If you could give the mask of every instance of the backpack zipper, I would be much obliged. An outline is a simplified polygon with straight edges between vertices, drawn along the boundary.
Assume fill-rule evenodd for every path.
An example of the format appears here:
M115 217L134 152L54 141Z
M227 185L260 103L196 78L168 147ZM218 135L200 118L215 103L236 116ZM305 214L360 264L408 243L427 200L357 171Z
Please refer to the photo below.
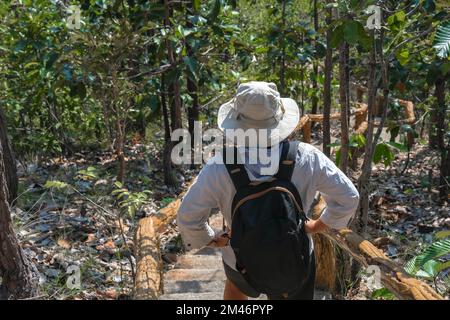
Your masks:
M232 213L232 217L233 219L235 213L240 206L244 203L249 200L255 199L269 192L274 190L279 191L286 192L293 201L295 205L299 211L300 212L304 214L304 212L299 205L296 200L294 195L287 189L282 187L276 186L275 186L254 194L249 195L240 200L237 204Z

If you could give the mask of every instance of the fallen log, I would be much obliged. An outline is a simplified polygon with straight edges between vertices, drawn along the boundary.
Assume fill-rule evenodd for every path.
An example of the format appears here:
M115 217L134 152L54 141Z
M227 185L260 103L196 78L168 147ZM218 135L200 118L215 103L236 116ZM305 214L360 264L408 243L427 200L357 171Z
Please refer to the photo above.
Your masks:
M172 201L169 205L159 210L155 215L141 219L138 224L135 236L136 277L135 282L134 299L141 300L156 300L162 292L162 270L163 264L161 256L159 237L176 218L177 212L181 203L181 198L185 192L182 192L176 200Z
M311 121L315 122L319 122L323 121L324 117L324 115L320 114L309 114L309 117ZM341 118L340 117L340 113L334 113L330 115L330 120L337 119Z
M310 119L308 115L305 115L301 117L294 131L295 132L296 132L302 129L303 127Z
M380 269L381 283L393 293L398 298L402 300L443 300L443 297L437 293L427 284L422 281L412 277L406 274L403 269L391 260L379 249L373 245L370 241L366 240L356 233L349 229L343 229L338 231L331 231L324 233L330 240L334 241L337 245L348 253L357 261L366 268L370 265L378 266Z
M139 221L136 233L135 240L136 273L135 284L134 299L141 300L156 300L162 291L162 262L159 242L159 238L155 230L152 217L146 217Z
M346 228L339 230L331 230L320 235L325 237L349 254L364 267L371 265L378 266L380 270L381 283L393 293L398 299L405 300L443 300L443 297L438 294L427 284L422 281L408 275L404 272L403 268L391 260L379 249L370 242L351 230ZM333 285L333 287L327 287L330 291L334 290L334 284L331 280L331 276L328 276L328 270L320 270L320 267L329 268L333 268L333 260L335 263L334 251L326 250L332 257L319 256L319 261L317 273L321 282L325 277L329 283ZM322 212L326 205L322 196L314 207L315 216L320 216L317 212ZM323 246L320 236L315 236L315 241L314 245L317 243L321 251ZM320 242L315 242L317 238Z

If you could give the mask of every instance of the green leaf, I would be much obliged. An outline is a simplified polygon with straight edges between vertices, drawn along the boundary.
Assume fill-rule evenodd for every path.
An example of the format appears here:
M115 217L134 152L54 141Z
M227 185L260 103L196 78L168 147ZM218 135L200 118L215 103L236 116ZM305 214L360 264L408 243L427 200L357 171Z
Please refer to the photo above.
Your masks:
M406 152L408 151L408 149L407 145L391 141L385 143L392 147L399 150L399 151Z
M395 297L395 295L386 288L382 287L384 288L377 289L372 292L372 299L380 299L380 298L388 300L393 300Z
M405 23L405 21L406 15L404 11L399 11L395 13L388 17L387 21L388 25L392 31L397 31L401 29Z
M450 62L446 62L442 64L442 67L441 65L443 75L448 75L446 74L450 73Z
M336 157L335 161L336 165L339 165L340 163L341 153L341 149L340 146L336 152Z
M447 237L450 237L450 230L443 230L438 232L434 235L435 239L443 239Z
M69 185L67 183L55 180L47 181L46 182L44 185L44 188L49 189L51 188L62 189L69 187Z
M332 33L331 44L332 47L335 48L339 46L344 40L344 34L345 24L341 24L335 28Z
M422 270L426 272L428 274L433 278L439 273L439 262L435 260L429 260L423 265Z
M403 66L407 64L409 60L409 50L407 49L402 49L396 53L396 57L400 64Z
M193 10L195 11L199 11L201 6L201 0L193 0L192 2Z
M381 143L376 146L374 153L374 157L373 160L375 164L382 162L383 162L385 166L387 166L391 163L394 158L394 155L392 151L386 143Z
M221 10L221 0L213 0L213 6L209 14L208 13L208 18L209 22L214 22L217 18Z
M362 134L355 134L351 136L350 141L350 146L358 147L360 148L365 146L366 142L365 136Z
M424 7L426 11L430 13L435 11L436 7L435 2L434 0L425 0L425 2L423 6Z
M359 43L363 46L366 46L368 42L370 45L370 38L367 34L364 28L360 22L354 20L345 23L344 32L344 37L346 41L350 44L355 45Z
M198 63L196 59L192 57L188 56L187 56L183 58L184 63L188 68L194 77L193 81L194 80L196 80L197 75Z
M416 265L423 266L427 261L438 258L445 255L450 254L450 239L444 239L446 240L442 240L435 242L425 249L425 251L417 258Z
M416 263L418 256L414 256L413 258L408 261L405 265L404 269L408 274L415 275L415 272L416 274L418 268L416 267Z
M437 267L437 271L438 273L446 269L450 268L450 261L446 261L448 262L440 262Z
M449 57L450 53L450 21L448 21L438 26L440 27L437 28L436 34L434 38L433 45L437 52L437 56L441 58L445 58Z

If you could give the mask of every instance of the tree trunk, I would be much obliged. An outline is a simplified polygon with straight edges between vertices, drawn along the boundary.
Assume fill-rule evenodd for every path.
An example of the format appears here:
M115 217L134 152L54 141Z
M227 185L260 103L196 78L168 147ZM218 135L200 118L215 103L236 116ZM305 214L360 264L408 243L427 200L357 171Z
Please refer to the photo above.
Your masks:
M280 92L282 95L286 94L287 90L286 89L286 81L285 76L286 78L285 72L286 74L286 57L285 38L281 36L281 42L282 53L281 57L280 76ZM286 0L282 0L282 14L281 19L282 27L281 30L283 35L285 31L286 17Z
M317 110L318 104L318 85L317 81L318 73L318 61L317 54L319 46L317 37L318 39L319 26L318 15L317 0L313 0L313 19L314 29L316 33L314 41L315 49L315 56L313 64L313 77L312 82L313 94L311 102L312 103L312 107L311 114L315 114L319 111Z
M180 88L178 77L174 77L173 82L169 84L169 96L171 111L171 125L172 131L182 127L181 101ZM170 27L171 25L170 19L173 13L168 0L164 0L165 14L165 18L164 23L166 27ZM166 39L167 54L168 58L170 64L175 65L175 55L173 47L171 41L168 39Z
M164 180L166 185L176 187L178 183L175 173L172 167L171 156L171 152L173 147L173 143L171 140L171 132L169 120L169 114L167 106L165 87L165 79L164 74L161 78L161 89L160 96L162 112L163 116L164 128L164 136L165 140L163 154L163 158Z
M445 91L445 79L443 76L439 76L435 82L435 96L437 100L437 117L435 135L436 133L436 144L438 148L441 152L445 147L444 137L445 129L445 125L444 127L446 114Z
M372 166L371 165L373 152L372 147L374 124L375 116L374 112L377 92L376 75L376 61L375 42L370 55L369 67L368 94L368 127L366 137L365 151L361 174L358 180L358 189L360 196L359 204L358 207L353 224L357 231L364 230L368 219L369 199L369 195L370 191L369 186L369 180ZM372 33L372 39L374 39L373 30Z
M325 69L324 92L324 103L323 112L324 116L323 123L323 148L324 154L330 157L330 148L329 146L331 142L330 125L331 101L331 97L332 93L331 89L332 73L332 48L331 44L332 32L331 28L332 18L332 8L327 8L326 25L327 23L326 40L326 48Z
M188 126L189 132L191 136L191 149L193 150L195 145L194 132L194 123L199 120L199 110L198 87L196 81L189 76L189 70L186 70L187 85L187 89L188 93L192 99L192 105L188 109ZM192 57L194 54L192 49L190 45L186 44L187 53L189 57ZM188 13L195 14L192 2L188 3ZM187 19L187 28L192 28L193 24ZM193 161L194 153L192 153L192 159ZM195 164L192 161L192 166Z
M124 145L124 126L121 122L118 116L116 119L116 137L117 139L116 144L116 148L115 152L119 162L119 168L117 177L117 181L121 182L122 183L124 182L125 168Z
M11 205L17 196L18 186L18 181L16 163L12 149L9 140L7 133L6 124L6 120L3 112L0 107L0 141L3 148L3 158L5 169L5 179L7 186L8 193L7 194L8 203Z
M33 275L34 269L30 262L21 250L20 245L13 229L10 213L10 208L7 200L8 190L6 180L6 173L4 163L4 157L5 153L2 147L2 143L0 140L0 277L3 279L0 287L0 299L13 298L17 299L30 297L36 294L37 290L36 278Z
M445 89L445 77L439 76L435 82L435 94L437 101L437 116L435 136L436 136L436 144L439 149L441 153L440 177L439 186L439 193L442 198L446 198L448 194L449 186L450 181L448 180L450 175L449 152L449 146L446 146L445 143L444 135L446 131L446 122L445 124L446 116Z
M382 108L382 116L375 136L373 133L374 128L375 108L378 84L375 76L377 63L376 58L376 47L375 40L371 55L370 62L369 88L368 99L368 112L369 116L368 123L368 129L366 139L364 161L361 174L358 180L358 188L360 195L360 200L356 215L358 223L356 227L358 231L364 235L368 222L369 201L370 185L369 181L372 169L372 161L375 148L382 131L387 114L389 95L389 58L384 58L383 52L381 49L379 54L380 58L383 93L381 108ZM381 30L379 42L383 44L384 34Z
M341 115L341 140L340 155L339 168L345 173L347 173L348 162L349 144L349 134L348 115L350 106L349 105L349 68L348 64L349 56L349 47L348 43L344 41L340 46L339 53L340 57L339 58L340 63L339 64L340 85L339 89L340 93Z

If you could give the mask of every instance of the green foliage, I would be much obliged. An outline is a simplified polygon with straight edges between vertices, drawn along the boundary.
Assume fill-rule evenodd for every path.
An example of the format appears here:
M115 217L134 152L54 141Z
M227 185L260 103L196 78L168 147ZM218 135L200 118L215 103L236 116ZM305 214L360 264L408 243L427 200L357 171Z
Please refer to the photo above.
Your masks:
M83 180L93 180L98 179L97 169L94 167L90 166L86 169L83 169L78 171L78 177L82 179Z
M439 25L433 42L433 47L436 49L438 57L443 58L448 58L450 55L450 20Z
M442 261L439 258L450 255L450 239L443 239L446 237L450 236L450 231L443 231L435 235L436 241L427 247L419 254L415 256L406 263L405 267L405 271L415 276L433 279L437 277L439 273L450 267L450 260Z
M334 29L331 42L333 47L338 47L344 40L351 45L360 45L367 50L371 48L371 38L364 29L363 25L359 21L353 20L344 20Z
M164 207L168 205L176 199L171 197L170 197L166 197L162 199L161 202L162 206Z
M137 211L141 209L143 205L144 205L148 202L148 198L152 191L146 190L139 192L132 192L125 188L121 182L117 182L114 184L116 188L110 193L113 195L119 200L119 207L125 210L131 218L135 218L134 217Z
M383 288L377 289L372 292L372 299L390 300L394 300L395 299L395 295L386 288L384 286Z
M351 147L355 147L360 148L364 147L366 143L366 139L364 135L362 134L353 134L352 136L351 134L349 146Z
M44 188L49 189L53 188L58 189L65 189L69 187L70 187L70 185L64 182L55 180L49 180L44 184Z
M383 142L376 145L374 153L373 162L376 164L383 162L384 165L387 166L393 161L394 157L393 151L391 149L389 144Z

